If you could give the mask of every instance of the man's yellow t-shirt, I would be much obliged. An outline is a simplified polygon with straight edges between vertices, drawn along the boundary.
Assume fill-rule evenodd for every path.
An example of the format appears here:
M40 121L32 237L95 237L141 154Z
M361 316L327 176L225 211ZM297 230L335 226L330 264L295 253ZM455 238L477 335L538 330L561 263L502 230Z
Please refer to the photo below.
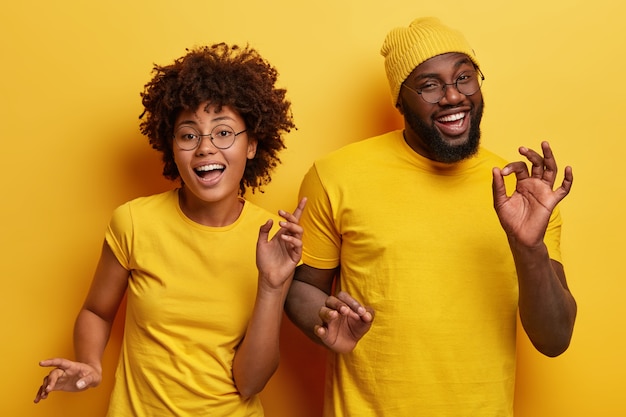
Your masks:
M481 148L476 156L455 164L436 163L417 154L404 142L401 130L349 145L317 161L304 178L300 193L309 199L301 223L305 230L303 263L321 269L341 268L337 286L376 311L373 325L351 354L331 354L327 376L325 417L413 417L417 416L450 417L512 417L515 374L515 347L518 289L515 268L507 240L493 207L492 190L492 168L505 166L504 160ZM551 258L559 261L560 218L557 211L552 218L546 238ZM513 191L514 177L506 177L509 194Z

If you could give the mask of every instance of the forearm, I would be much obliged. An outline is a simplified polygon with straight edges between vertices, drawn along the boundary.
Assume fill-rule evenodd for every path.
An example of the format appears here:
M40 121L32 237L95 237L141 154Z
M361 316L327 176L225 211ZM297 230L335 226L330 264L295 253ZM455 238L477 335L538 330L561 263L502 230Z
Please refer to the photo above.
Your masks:
M101 362L104 350L108 341L111 329L112 323L108 322L89 310L83 308L79 313L74 326L74 345L76 361L88 364L101 372L102 370Z
M534 346L542 353L548 356L557 356L565 351L569 345L572 335L577 309L575 301L567 286L562 266L558 263L550 259L546 246L542 244L534 248L522 247L511 240L511 247L517 271L519 287L519 309L521 321L525 330Z
M251 319L243 340L236 352L233 363L233 377L238 390L243 397L247 398L260 392L264 387L278 367L280 354L279 345L279 339L285 298L288 290L288 282L280 289L271 289L259 287Z
M318 336L315 334L314 329L316 325L321 325L322 321L319 316L320 308L324 306L329 294L314 286L305 282L294 280L291 285L285 305L285 310L291 321L313 341L320 344L323 344Z

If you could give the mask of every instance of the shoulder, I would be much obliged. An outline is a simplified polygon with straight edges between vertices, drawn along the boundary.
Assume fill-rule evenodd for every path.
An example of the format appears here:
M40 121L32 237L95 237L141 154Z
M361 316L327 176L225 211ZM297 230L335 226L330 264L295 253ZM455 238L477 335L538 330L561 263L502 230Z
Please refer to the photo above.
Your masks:
M122 204L113 210L112 219L118 219L121 217L129 217L139 219L150 219L156 216L162 215L164 211L169 213L177 208L178 194L178 190L174 189L161 193L148 196L137 197Z
M402 131L391 131L378 136L372 137L346 145L318 159L314 162L314 166L319 170L324 171L328 169L334 172L340 172L360 167L366 167L372 170L374 162L391 158L394 153L403 140L402 137Z
M282 219L278 214L274 214L250 201L244 199L244 208L236 224L238 225L238 229L249 231L256 231L271 218L273 223L271 235L277 231L280 227L279 223Z
M276 215L271 213L267 210L248 200L244 199L245 204L244 205L244 209L241 216L248 217L264 218L266 219L279 217Z
M344 146L334 151L319 159L320 161L339 159L351 156L357 154L369 153L374 149L388 149L393 148L394 144L398 139L402 140L402 130L395 130L383 134L358 141L352 143Z
M138 197L124 204L136 207L151 206L155 205L168 204L172 204L178 202L178 189L174 189L153 195Z

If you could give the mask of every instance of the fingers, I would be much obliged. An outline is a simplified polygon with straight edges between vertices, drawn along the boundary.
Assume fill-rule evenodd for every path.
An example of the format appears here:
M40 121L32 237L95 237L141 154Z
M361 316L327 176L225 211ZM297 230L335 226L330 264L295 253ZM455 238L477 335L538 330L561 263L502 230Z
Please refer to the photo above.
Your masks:
M320 318L324 324L327 324L339 318L340 314L339 310L337 309L331 308L324 306L322 308L321 306L319 313L318 313Z
M502 175L507 176L505 175L515 174L518 180L523 180L530 177L527 165L521 161L517 161L507 164L501 171Z
M339 294L336 296L331 296L326 299L326 306L321 309L320 314L320 318L325 321L322 314L326 313L327 318L336 318L340 315L347 316L351 314L353 318L357 319L360 317L358 313L359 304L355 309L351 306L337 297Z
M54 367L58 368L62 370L66 370L70 368L72 366L73 362L67 359L61 358L52 358L54 359L49 359L40 361L39 364L42 367Z
M282 238L292 241L301 239L303 232L303 228L297 223L282 221L279 223L282 229Z
M296 209L293 214L293 215L297 221L299 221L306 205L307 199L306 197L303 197L300 201Z
M325 307L320 310L320 317L324 323L339 318L339 315L351 317L368 323L373 320L373 310L365 307L347 293L341 290L336 296L331 296L327 298Z
M59 390L72 392L81 391L93 386L97 386L100 382L100 376L92 366L86 364L75 362L60 358L45 360L40 362L40 366L46 367L51 366L55 366L43 380L42 384L38 390L34 402L37 403L41 400L46 399L50 392Z
M45 388L46 394L54 390L58 379L65 374L66 370L70 369L72 362L66 359L60 358L51 359L40 361L39 365L43 367L48 367L53 366L57 369L53 369L44 379L44 385L41 387Z
M38 402L47 398L48 396L48 376L47 376L45 377L44 377L42 385L39 388L36 394L36 396L34 400L34 403L38 403Z
M282 233L281 238L299 247L303 246L301 240L303 232L303 228L299 224L299 220L306 204L307 198L302 198L293 214L280 209L278 214L286 220L282 221L278 224L288 233Z
M501 205L501 203L507 199L506 188L503 176L502 170L496 167L492 169L492 174L493 178L492 185L492 191L493 195L494 207L497 207Z
M362 321L369 322L373 321L373 310L363 306L360 303L347 293L343 291L341 291L337 294L337 298L343 302L354 312L360 317Z
M321 340L325 342L326 339L328 334L327 329L326 327L319 325L316 324L314 327L314 332Z
M57 381L65 372L63 369L57 368L51 371L48 375L43 378L42 384L38 390L34 402L36 403L47 398L50 392L54 390ZM48 361L43 361L39 364L46 362L50 362ZM42 365L45 366L50 366L48 365Z
M561 185L555 192L559 201L561 201L564 197L568 195L571 189L573 182L573 172L571 167L567 166L565 169L564 179Z
M553 187L555 182L558 171L557 163L552 150L548 142L544 140L541 144L543 156L531 149L524 147L519 147L519 153L526 157L531 164L531 170L529 171L525 163L521 161L510 163L501 170L502 175L506 176L514 173L518 181L531 177L539 179ZM565 176L562 186L562 191L566 195L571 187L572 179L571 167L569 169Z
M542 147L544 154L545 163L546 167L546 172L550 172L552 176L550 179L550 184L553 185L556 179L557 167L556 161L554 157L551 149L548 142L543 142ZM557 196L560 202L570 191L573 183L573 171L570 166L566 166L564 173L564 177L561 185L556 191Z
M279 223L283 229L287 229L290 233L295 234L302 234L302 228L297 226L303 211L306 204L307 199L303 198L299 203L296 209L293 214L283 210L279 210L278 214L286 220ZM260 233L267 235L271 229L273 224L272 220L268 220L260 229Z
M320 309L319 314L322 324L315 325L313 331L327 347L336 352L341 353L346 353L352 351L356 346L359 341L371 328L374 312L372 308L363 306L348 294L342 291L335 296L327 297L325 305Z
M528 170L523 162L517 162L510 164L502 170L507 174L516 173L518 180L527 178L528 176L540 179L546 182L552 187L554 184L558 170L555 158L548 142L544 140L541 144L543 156L531 149L524 147L519 147L519 153L527 158L531 165L530 176Z
M520 161L515 161L517 162L512 162L501 169L501 174L504 176L514 174L518 181L525 180L526 178L530 178L530 174L528 172L528 168L524 162Z
M526 156L532 164L532 176L541 179L546 182L552 187L555 181L558 169L553 153L549 144L547 141L543 141L541 145L543 156L532 150L525 148L520 148L520 153Z
M535 178L543 178L545 166L544 163L544 158L534 150L524 147L520 147L518 152L522 155L526 157L531 164L531 168L530 175Z
M542 178L546 181L552 186L555 182L557 173L558 171L556 161L550 146L548 142L544 141L541 145L543 154L543 167L544 169Z
M288 222L295 223L296 225L299 221L306 205L307 200L305 196L299 203L297 207L292 214L283 210L279 210L279 215L284 218Z
M266 221L266 223L261 226L259 230L259 240L263 241L267 241L268 236L271 229L273 225L273 221L274 220L270 219Z

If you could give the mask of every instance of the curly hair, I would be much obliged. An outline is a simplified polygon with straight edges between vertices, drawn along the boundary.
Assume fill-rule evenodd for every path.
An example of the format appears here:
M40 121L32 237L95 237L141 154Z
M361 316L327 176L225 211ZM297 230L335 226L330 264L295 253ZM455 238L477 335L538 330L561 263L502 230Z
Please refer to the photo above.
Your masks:
M206 102L216 106L218 111L224 106L230 106L242 116L249 135L258 141L256 156L247 162L240 184L240 196L249 188L254 191L271 182L271 173L280 162L277 154L286 147L282 136L295 127L292 117L290 101L286 100L286 90L275 87L278 71L253 48L220 43L190 50L182 57L175 60L173 64L165 66L154 65L152 80L144 86L144 90L141 94L144 111L140 118L146 117L140 124L141 133L148 137L152 147L162 153L164 177L173 180L181 178L174 160L173 147L174 123L181 111L193 109Z

